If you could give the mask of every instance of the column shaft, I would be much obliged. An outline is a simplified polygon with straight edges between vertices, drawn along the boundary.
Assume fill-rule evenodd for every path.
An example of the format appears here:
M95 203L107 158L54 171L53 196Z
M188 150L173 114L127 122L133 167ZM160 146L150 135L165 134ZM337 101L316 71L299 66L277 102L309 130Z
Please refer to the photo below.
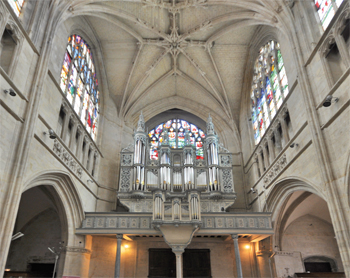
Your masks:
M271 137L270 135L267 139L268 144L269 152L270 165L272 164L275 158L275 152L273 144Z
M243 276L241 262L239 250L238 237L238 235L232 235L232 238L234 242L234 246L236 262L237 273L237 277L239 278L243 278Z
M284 143L286 146L289 141L289 138L288 129L285 121L284 118L281 118L280 122L282 130L283 140L284 138Z
M119 278L120 276L120 269L121 251L121 246L123 235L121 234L117 234L117 243L116 254L115 271L115 278Z

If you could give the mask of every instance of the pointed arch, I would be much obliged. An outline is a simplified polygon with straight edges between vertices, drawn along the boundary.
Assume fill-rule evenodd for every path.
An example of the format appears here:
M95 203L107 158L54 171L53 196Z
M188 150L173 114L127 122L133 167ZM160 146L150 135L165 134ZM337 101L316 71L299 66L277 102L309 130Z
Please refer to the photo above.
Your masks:
M75 229L80 226L85 216L81 198L71 177L67 173L60 171L46 171L39 174L25 183L22 193L32 188L39 186L46 186L47 190L46 192L53 200L57 208L60 217L62 228L62 238L64 239L68 246L74 245L74 239Z

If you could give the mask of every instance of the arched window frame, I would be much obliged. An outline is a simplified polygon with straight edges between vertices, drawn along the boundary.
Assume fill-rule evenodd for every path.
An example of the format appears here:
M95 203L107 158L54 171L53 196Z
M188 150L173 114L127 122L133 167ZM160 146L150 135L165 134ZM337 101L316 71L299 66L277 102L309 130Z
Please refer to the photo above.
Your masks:
M195 125L185 120L177 118L174 118L159 124L149 132L150 148L150 160L158 160L158 153L157 148L161 145L163 138L163 134L164 130L168 130L169 140L169 145L173 148L183 148L185 141L184 134L185 136L185 129L188 129L190 132L192 146L196 146L196 159L204 159L204 146L203 142L206 136L202 129L199 128Z
M343 0L313 0L313 1L315 5L320 22L323 29L324 30L326 30L331 21L341 4L342 4Z
M25 0L8 0L8 2L16 15L18 16L16 17L20 17L23 7Z
M99 100L100 100L97 75L92 53L88 43L80 35L74 34L68 38L68 42L65 53L60 78L60 87L73 109L78 115L86 130L91 135L92 139L96 141L98 129L99 109Z
M250 98L251 102L252 121L254 133L254 142L256 146L259 143L278 111L282 106L289 92L287 75L286 74L285 67L279 43L274 40L270 40L259 49L258 56L254 64L252 85Z

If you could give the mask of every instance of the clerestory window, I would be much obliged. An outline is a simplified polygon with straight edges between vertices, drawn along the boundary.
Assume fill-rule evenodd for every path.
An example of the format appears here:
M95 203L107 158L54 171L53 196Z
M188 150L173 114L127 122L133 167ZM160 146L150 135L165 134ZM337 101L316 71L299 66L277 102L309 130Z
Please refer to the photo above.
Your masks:
M254 138L255 144L258 144L265 133L271 122L284 101L289 92L288 87L288 82L284 64L279 44L276 41L272 40L260 48L258 56L254 65L254 72L251 93L252 120L254 131Z
M8 0L8 2L17 16L19 17L21 13L23 7L24 1L25 0Z
M70 104L71 104L77 114L88 132L95 141L96 139L98 127L99 109L99 98L98 81L96 76L96 72L90 47L82 37L76 34L69 37L61 73L60 86Z
M158 151L157 149L161 144L163 140L163 134L164 130L168 130L169 143L170 147L175 148L183 148L185 144L185 131L189 129L191 140L192 146L196 146L196 159L204 159L203 142L205 138L205 133L195 125L181 119L172 119L160 124L153 129L149 133L149 139L151 144L150 151L150 158L153 160L158 160Z
M331 21L336 11L343 1L344 0L314 0L314 1L323 29L324 30L327 28Z

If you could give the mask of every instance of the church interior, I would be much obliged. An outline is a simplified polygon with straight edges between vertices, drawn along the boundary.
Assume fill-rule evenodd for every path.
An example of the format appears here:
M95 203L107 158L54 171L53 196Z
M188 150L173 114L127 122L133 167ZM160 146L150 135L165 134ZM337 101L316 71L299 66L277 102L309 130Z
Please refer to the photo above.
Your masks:
M4 277L55 277L72 278L95 277L195 277L199 278L260 277L350 277L350 0L1 0L0 5L0 162L0 274Z

